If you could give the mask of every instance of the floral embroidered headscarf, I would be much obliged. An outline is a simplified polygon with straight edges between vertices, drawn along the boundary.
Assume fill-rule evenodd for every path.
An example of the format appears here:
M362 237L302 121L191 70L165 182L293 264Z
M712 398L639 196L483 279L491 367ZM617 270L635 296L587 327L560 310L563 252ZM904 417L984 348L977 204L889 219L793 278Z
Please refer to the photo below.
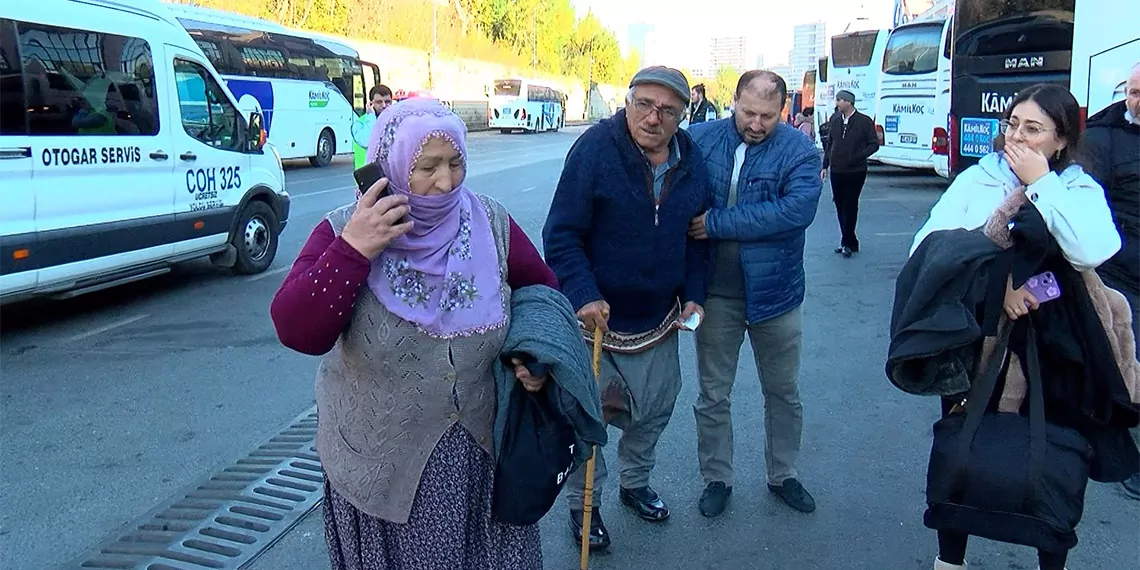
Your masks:
M486 331L505 324L499 258L488 214L482 202L463 182L445 195L423 196L410 194L410 177L424 144L435 137L454 145L467 171L466 127L459 117L435 99L417 98L400 102L385 109L378 118L368 146L367 161L377 161L388 178L391 193L407 195L409 202L409 217L414 223L413 229L393 242L373 262L367 281L369 288L389 311L417 326L432 337L447 338Z

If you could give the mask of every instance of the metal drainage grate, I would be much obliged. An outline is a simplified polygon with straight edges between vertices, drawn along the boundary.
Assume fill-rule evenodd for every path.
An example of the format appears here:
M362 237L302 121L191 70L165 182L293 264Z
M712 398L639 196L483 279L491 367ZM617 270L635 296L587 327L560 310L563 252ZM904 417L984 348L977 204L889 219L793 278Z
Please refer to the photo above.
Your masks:
M165 570L239 569L269 548L321 502L323 495L323 473L315 448L317 413L313 408L299 416L284 430L244 458L210 476L136 521L124 535L106 540L62 569Z

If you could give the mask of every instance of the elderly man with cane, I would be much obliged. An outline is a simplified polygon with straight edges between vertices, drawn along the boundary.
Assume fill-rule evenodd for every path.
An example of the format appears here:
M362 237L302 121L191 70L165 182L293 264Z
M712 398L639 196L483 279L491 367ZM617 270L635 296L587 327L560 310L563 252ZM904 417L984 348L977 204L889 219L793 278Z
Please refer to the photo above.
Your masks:
M545 257L578 314L585 338L592 341L596 331L603 335L599 377L605 420L623 431L618 444L621 501L643 519L654 523L668 518L669 508L649 484L658 440L670 420L681 383L677 330L696 329L703 314L709 246L688 236L689 221L711 205L708 178L691 137L679 127L689 103L690 88L682 72L666 67L649 67L638 72L631 82L624 110L588 129L570 149L543 231ZM599 449L593 467L574 471L566 485L572 535L581 542L585 527L590 549L607 548L612 540L599 514L599 492L607 477L606 463ZM590 472L596 482L587 503L584 490Z

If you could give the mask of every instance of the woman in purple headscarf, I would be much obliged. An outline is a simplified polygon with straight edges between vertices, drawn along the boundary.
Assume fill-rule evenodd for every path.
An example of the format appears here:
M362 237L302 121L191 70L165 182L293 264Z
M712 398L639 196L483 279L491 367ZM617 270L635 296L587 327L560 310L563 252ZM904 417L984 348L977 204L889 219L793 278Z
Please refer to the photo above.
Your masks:
M439 569L530 570L542 567L538 526L511 526L491 520L495 386L490 367L497 358L509 325L511 289L537 284L557 287L556 279L526 235L498 203L464 186L467 165L466 128L460 119L435 99L411 99L389 107L378 118L367 153L388 175L352 203L328 214L312 233L272 303L271 314L282 344L299 352L323 356L317 376L318 448L325 474L325 528L333 570L434 570ZM518 366L515 374L528 390L538 390L545 383Z

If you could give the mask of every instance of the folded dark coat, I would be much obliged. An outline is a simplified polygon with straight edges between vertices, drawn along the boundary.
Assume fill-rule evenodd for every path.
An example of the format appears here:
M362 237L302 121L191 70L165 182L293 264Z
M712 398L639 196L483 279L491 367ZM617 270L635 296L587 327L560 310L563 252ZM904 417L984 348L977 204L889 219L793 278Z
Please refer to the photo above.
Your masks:
M575 434L575 466L590 458L592 445L605 446L607 434L602 415L599 392L592 370L591 355L582 338L577 318L567 298L548 286L535 285L514 290L511 300L511 324L501 352L504 356L518 355L548 370L548 389L558 414L564 417L573 427ZM495 450L501 450L512 390L518 382L512 367L501 360L494 365L498 402L494 430Z

